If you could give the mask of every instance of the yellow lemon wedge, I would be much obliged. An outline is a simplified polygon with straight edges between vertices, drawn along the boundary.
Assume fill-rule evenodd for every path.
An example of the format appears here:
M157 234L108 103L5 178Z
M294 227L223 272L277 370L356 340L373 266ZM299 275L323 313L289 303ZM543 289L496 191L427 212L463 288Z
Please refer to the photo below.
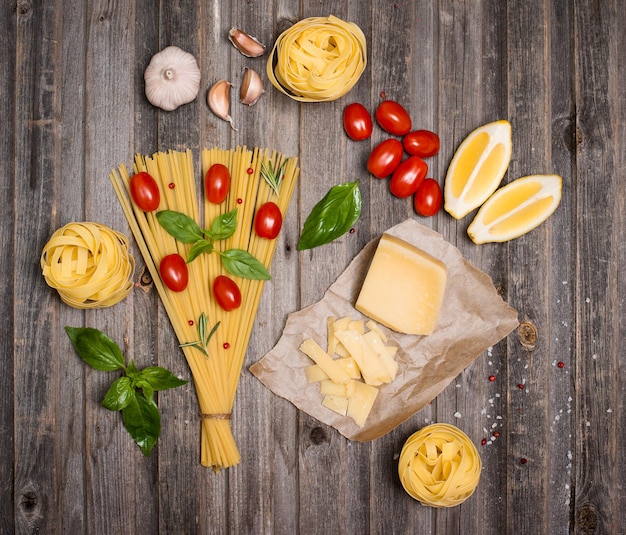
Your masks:
M494 193L481 207L467 230L468 234L474 243L503 242L519 237L540 225L555 211L561 201L562 179L557 175L530 175L515 180L504 186Z
M447 170L444 188L444 209L456 219L460 219L476 208L483 204L498 187L508 167L511 158L512 148L512 131L510 123L505 120L499 120L482 126L471 132L458 147Z

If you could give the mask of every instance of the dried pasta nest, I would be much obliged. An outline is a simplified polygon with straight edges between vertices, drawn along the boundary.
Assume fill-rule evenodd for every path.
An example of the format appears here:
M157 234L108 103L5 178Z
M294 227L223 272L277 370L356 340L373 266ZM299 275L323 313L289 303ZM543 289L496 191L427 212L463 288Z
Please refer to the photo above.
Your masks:
M119 302L129 294L133 287L132 277L134 272L135 262L129 252L128 239L123 235L102 224L90 222L72 222L55 231L42 251L41 264L43 275L48 285L57 290L64 303L77 308L102 308L111 306Z
M455 506L465 501L474 491L479 481L481 469L481 459L473 443L460 429L448 424L433 424L423 428L409 437L404 445L399 460L399 475L403 486L409 494L423 505L441 508Z
M282 33L276 41L267 61L267 75L273 85L282 92L295 100L306 102L333 101L346 94L357 83L367 64L366 40L362 31L356 24L344 21L332 15L328 17L313 17L301 20Z

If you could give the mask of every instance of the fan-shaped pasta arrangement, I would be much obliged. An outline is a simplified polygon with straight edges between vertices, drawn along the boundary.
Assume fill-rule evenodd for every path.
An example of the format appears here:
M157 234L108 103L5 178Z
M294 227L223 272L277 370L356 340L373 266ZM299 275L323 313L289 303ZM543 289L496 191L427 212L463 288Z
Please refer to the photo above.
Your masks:
M433 424L423 428L409 437L402 450L399 460L399 475L403 486L410 495L424 505L435 507L452 507L464 502L474 491L479 481L481 469L481 459L474 445L462 431L450 424Z
M111 172L110 178L134 236L155 284L190 368L195 384L202 420L201 463L217 470L238 464L240 455L229 424L238 382L254 320L265 281L252 278L243 269L234 274L228 271L229 252L236 251L236 257L253 257L269 271L277 240L258 236L254 229L254 217L261 206L271 201L277 205L282 215L286 213L299 173L296 159L266 150L238 147L234 150L206 149L202 152L203 178L216 163L225 166L230 173L230 186L223 202L213 203L204 194L201 200L196 193L196 181L191 150L160 152L149 157L136 155L133 167L133 173L147 172L158 185L160 199L157 210L145 212L134 202L130 186L132 177L123 164ZM219 234L226 224L236 217L236 226L216 240L183 241L168 232L162 222L162 215L181 215L183 223L193 220L193 229ZM177 253L187 260L188 284L182 291L172 291L160 275L159 267L164 257ZM236 309L226 310L219 305L212 291L213 283L218 276L227 276L240 288L241 303ZM263 176L267 169L280 170L278 183L273 184Z
M44 278L49 286L57 290L63 302L76 308L102 308L111 306L119 302L129 294L133 287L132 279L135 263L129 252L127 237L102 224L90 222L71 222L55 231L43 249L40 261Z
M301 20L282 33L276 41L267 61L267 75L272 84L283 93L298 101L307 102L332 101L344 95L357 83L367 64L366 40L362 31L356 24L344 21L334 16L327 17L312 17Z

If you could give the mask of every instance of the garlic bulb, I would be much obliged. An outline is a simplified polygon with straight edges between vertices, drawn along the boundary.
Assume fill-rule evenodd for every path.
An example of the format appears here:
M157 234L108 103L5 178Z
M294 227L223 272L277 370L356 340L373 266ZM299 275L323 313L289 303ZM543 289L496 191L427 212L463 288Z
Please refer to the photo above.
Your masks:
M232 28L229 32L229 39L235 48L236 48L244 55L248 57L259 57L265 53L266 47L255 38L243 31L237 28Z
M226 80L222 79L215 83L209 90L207 97L207 103L212 112L221 119L229 122L232 129L237 131L233 123L233 120L229 113L230 103L230 89L232 84Z
M240 90L240 102L249 106L254 105L265 91L264 90L262 81L258 73L254 70L250 68L246 68L242 81L242 84Z
M146 96L150 103L166 111L171 111L182 105L193 101L199 93L201 75L197 62L193 55L175 46L169 46L153 56L144 73L145 87Z

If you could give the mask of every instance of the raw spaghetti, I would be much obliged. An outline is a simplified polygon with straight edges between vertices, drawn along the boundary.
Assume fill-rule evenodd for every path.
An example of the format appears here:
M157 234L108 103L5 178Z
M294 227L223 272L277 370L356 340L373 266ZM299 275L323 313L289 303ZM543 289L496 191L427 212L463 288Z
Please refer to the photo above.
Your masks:
M110 177L131 229L157 289L180 344L187 344L198 340L198 322L203 313L208 319L208 330L220 322L208 344L208 357L195 347L183 346L182 350L190 367L197 393L202 424L201 445L201 463L216 470L236 465L240 460L240 454L232 434L230 420L239 377L265 281L244 279L225 272L218 253L202 254L189 264L189 284L183 292L173 292L164 285L159 276L158 265L165 255L177 252L186 259L190 245L178 242L161 227L154 212L145 213L135 206L129 195L130 175L123 164L111 172ZM133 164L134 172L147 171L158 184L161 196L160 210L167 209L185 213L206 229L217 216L237 208L237 229L230 239L215 242L216 249L223 250L238 248L248 251L269 269L277 241L257 237L253 229L253 219L256 209L267 200L275 201L284 217L299 174L296 157L287 159L282 155L266 150L238 147L234 150L206 149L202 152L203 178L210 166L216 163L224 164L230 170L231 184L227 199L219 206L197 197L191 151L158 152L150 157L137 155ZM221 309L211 295L211 288L214 278L226 273L241 289L242 303L238 309L228 312ZM284 177L277 197L261 175L261 164L270 162L277 168L286 160Z
M409 494L423 505L440 508L455 506L465 501L474 491L479 481L481 469L481 459L473 443L460 429L448 424L432 424L421 429L408 438L401 452L398 469L402 485Z
M344 21L332 15L328 17L312 17L301 20L282 33L276 41L267 61L267 75L272 84L282 92L297 101L306 102L333 101L346 94L357 83L367 64L366 40L362 31L356 24Z
M43 275L48 285L57 290L63 302L71 306L84 309L109 307L119 302L129 294L133 287L132 277L134 272L135 262L128 249L128 239L123 235L102 224L90 222L71 222L55 231L43 249L40 261Z

